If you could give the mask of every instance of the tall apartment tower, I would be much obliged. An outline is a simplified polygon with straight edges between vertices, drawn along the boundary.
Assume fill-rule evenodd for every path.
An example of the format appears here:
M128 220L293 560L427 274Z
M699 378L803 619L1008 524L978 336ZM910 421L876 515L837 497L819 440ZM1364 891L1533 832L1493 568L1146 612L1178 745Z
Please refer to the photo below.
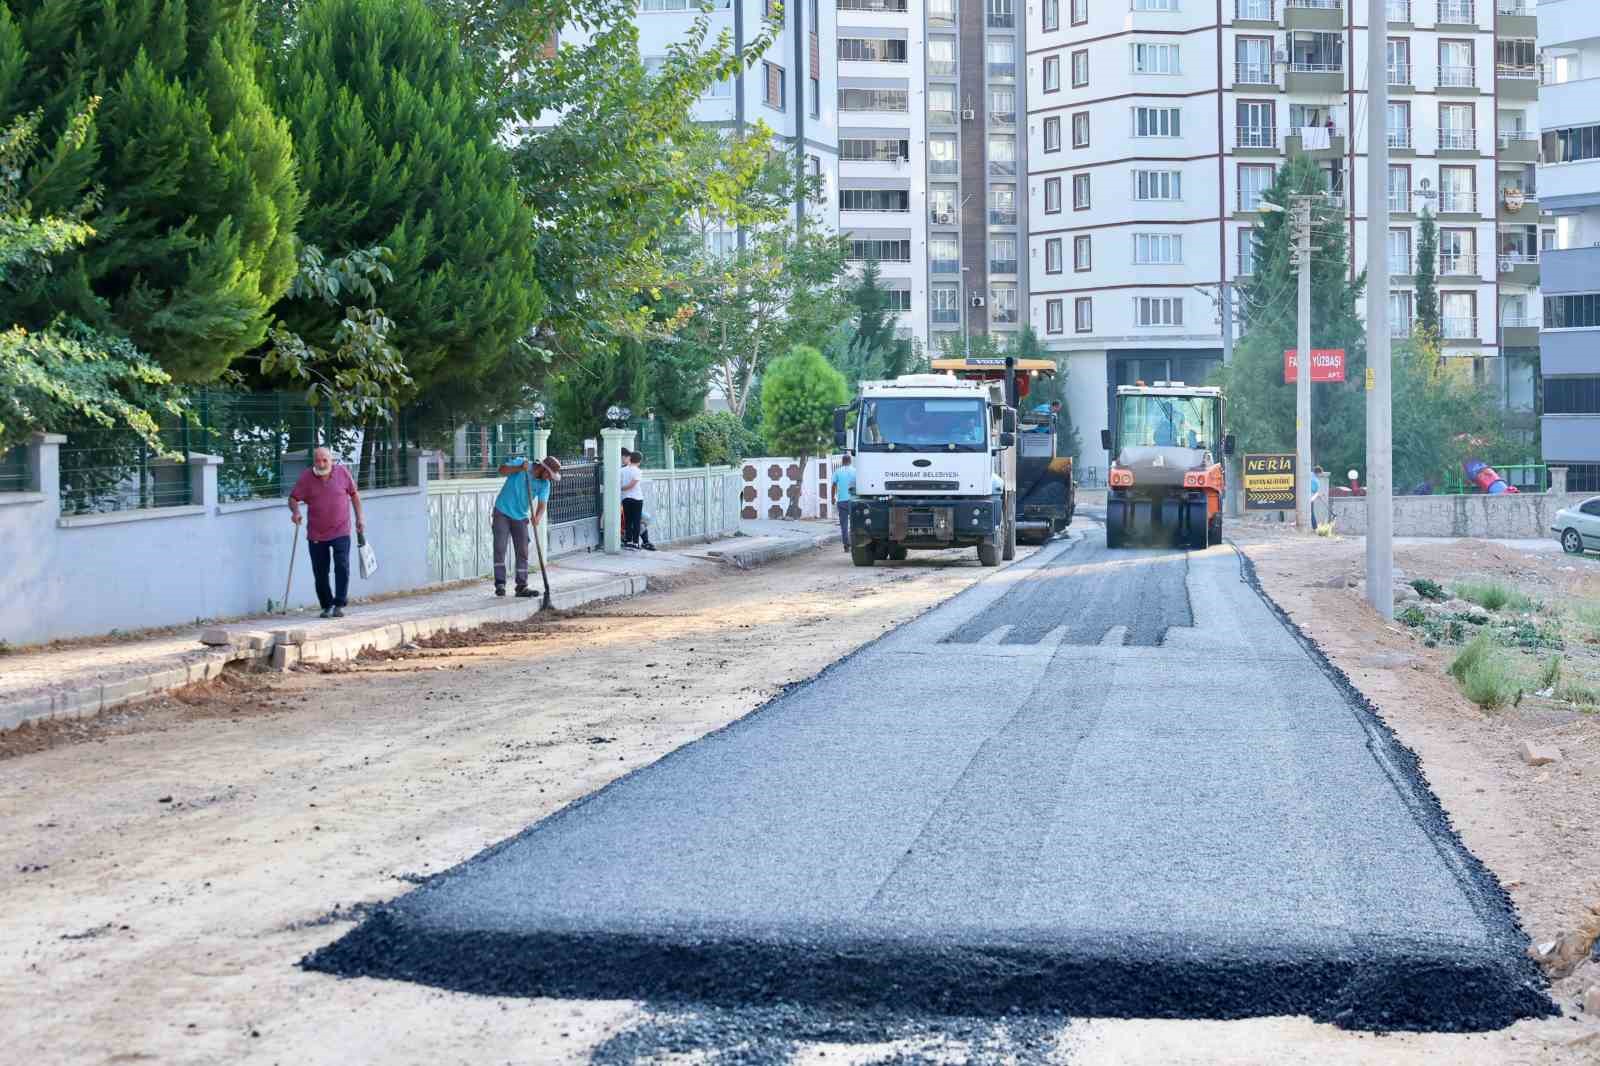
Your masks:
M901 329L936 348L943 334L1015 331L1021 322L1020 309L1027 282L1027 262L1019 253L1026 222L1017 191L1026 158L1018 127L1026 89L1017 76L1024 28L1010 0L837 0L841 227L851 235L852 258L859 263L874 255L902 313Z
M1547 464L1565 466L1570 491L1600 492L1600 94L1594 90L1600 71L1600 5L1591 0L1542 0L1538 7L1538 37L1545 77L1539 98L1544 158L1539 169L1540 207L1548 213L1542 259L1544 306L1539 342L1543 385L1542 451Z
M1329 204L1345 217L1355 273L1366 268L1366 2L1358 0L1035 0L1026 78L1035 105L1028 115L1029 258L1035 272L1028 315L1048 347L1068 355L1070 409L1086 443L1082 466L1105 471L1107 457L1097 444L1115 386L1139 380L1204 380L1222 358L1219 286L1252 275L1251 230L1260 220L1261 196L1289 155L1307 153L1321 166ZM1478 382L1532 414L1535 363L1529 324L1538 284L1539 226L1535 192L1537 63L1534 19L1520 0L1388 0L1389 168L1391 319L1399 336L1411 330L1417 221L1425 203L1436 216L1440 231L1439 292L1445 355L1467 360ZM1502 323L1525 331L1502 340Z

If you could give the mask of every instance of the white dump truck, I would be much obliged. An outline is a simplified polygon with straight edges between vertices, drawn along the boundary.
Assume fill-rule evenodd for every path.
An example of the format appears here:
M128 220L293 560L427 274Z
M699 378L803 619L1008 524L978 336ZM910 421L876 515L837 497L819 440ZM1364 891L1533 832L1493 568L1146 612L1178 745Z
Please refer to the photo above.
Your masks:
M862 383L856 400L835 411L835 445L855 454L856 484L850 507L851 549L854 564L867 567L880 559L904 559L909 550L937 550L975 545L981 563L989 567L1014 557L1017 534L1015 518L1017 414L1006 402L1005 382L965 380L946 374L926 374Z

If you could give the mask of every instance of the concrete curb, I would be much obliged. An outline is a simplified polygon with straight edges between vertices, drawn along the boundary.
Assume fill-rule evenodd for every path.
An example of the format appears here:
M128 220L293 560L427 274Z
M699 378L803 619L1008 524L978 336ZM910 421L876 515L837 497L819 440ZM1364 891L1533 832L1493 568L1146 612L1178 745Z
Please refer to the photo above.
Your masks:
M383 651L443 632L470 630L491 623L524 621L539 611L540 601L512 600L466 611L380 626L321 639L308 639L315 630L303 625L269 631L257 628L228 632L229 643L201 648L151 670L110 681L96 681L54 693L27 697L0 705L0 734L31 722L57 718L85 718L219 676L229 662L252 662L283 671L303 663L348 661L367 649ZM708 553L704 555L744 570L840 541L837 531L812 537L795 537L776 543ZM567 590L552 589L550 608L571 611L594 602L638 596L647 590L646 575L621 575Z

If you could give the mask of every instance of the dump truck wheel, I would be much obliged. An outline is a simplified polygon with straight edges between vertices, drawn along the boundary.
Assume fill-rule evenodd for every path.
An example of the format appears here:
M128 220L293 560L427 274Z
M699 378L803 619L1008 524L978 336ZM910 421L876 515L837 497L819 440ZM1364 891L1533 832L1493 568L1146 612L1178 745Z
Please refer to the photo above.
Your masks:
M1193 550L1204 550L1208 545L1209 524L1207 518L1205 500L1187 502L1185 506L1187 513L1188 543Z
M904 561L908 556L908 549L902 546L894 546L889 549L888 558L893 561Z
M1000 560L1000 547L995 543L990 541L981 543L977 547L977 553L980 564L985 567L996 567Z
M1209 542L1213 545L1217 545L1223 543L1223 521L1221 513L1211 518L1209 532Z
M851 549L851 556L853 564L859 567L870 567L874 565L876 554L874 546L871 542L859 545L853 545Z
M1116 549L1122 546L1126 524L1127 512L1126 502L1119 499L1112 499L1107 502L1106 523L1105 524L1107 549Z

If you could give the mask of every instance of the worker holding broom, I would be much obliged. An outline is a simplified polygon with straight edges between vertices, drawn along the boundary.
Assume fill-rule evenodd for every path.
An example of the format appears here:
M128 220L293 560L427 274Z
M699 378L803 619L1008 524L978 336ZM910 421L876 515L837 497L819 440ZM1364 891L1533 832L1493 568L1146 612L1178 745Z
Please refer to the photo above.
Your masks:
M494 583L496 596L504 596L506 592L505 552L508 540L515 554L515 596L526 598L538 595L528 584L528 551L530 534L544 517L552 483L560 479L561 462L552 456L535 462L522 457L514 457L502 462L497 471L507 477L496 499L492 517Z

